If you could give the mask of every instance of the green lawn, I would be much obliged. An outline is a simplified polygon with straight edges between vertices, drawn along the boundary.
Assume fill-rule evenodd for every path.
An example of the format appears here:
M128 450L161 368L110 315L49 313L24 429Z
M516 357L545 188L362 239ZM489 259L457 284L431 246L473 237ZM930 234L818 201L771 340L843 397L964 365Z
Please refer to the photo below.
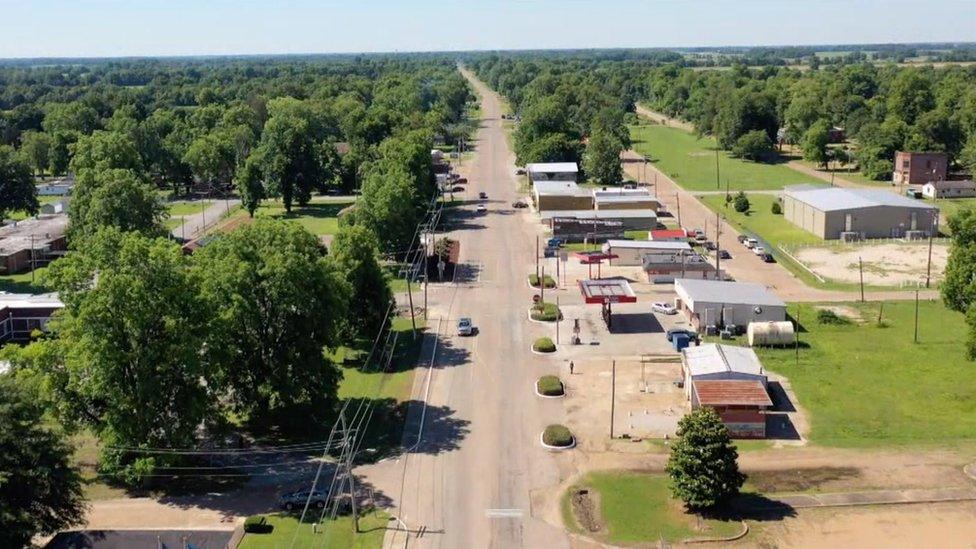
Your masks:
M187 200L178 200L166 203L167 210L171 216L183 216L201 213L204 209L212 204L212 201L202 200L189 201Z
M384 511L373 511L359 518L359 526L362 533L355 534L351 517L345 516L318 526L318 533L313 533L311 523L299 524L297 517L285 514L266 515L268 522L275 528L270 533L260 534L246 534L238 547L242 549L256 549L290 547L294 539L297 547L323 547L365 549L381 548L386 530L389 524L390 518ZM299 532L296 539L296 528Z
M13 211L6 214L6 219L15 221L19 221L27 218L28 215L26 211ZM57 202L66 198L65 197L57 196L38 196L38 201L39 205Z
M950 234L948 223L948 219L963 209L976 207L976 198L957 198L955 199L939 199L937 200L925 199L926 202L937 206L940 211L940 231L945 234Z
M669 542L678 542L689 539L707 537L725 537L733 535L741 530L740 522L706 519L686 512L680 502L671 498L668 489L668 479L665 475L628 472L593 472L584 477L575 487L586 487L599 493L600 501L600 515L607 534L597 534L600 540L616 544L655 543L663 539ZM576 530L581 530L572 515L570 499L573 489L563 495L562 508L564 520Z
M32 281L32 273L28 272L5 276L0 276L0 291L4 291L14 293L42 293L54 290L45 286L41 282L42 275L47 267L40 267L34 271L33 282Z
M815 235L802 229L785 219L783 215L772 214L771 207L776 198L772 195L746 193L751 205L748 215L736 211L730 203L727 208L724 195L709 195L701 196L697 198L714 211L721 213L729 222L744 232L757 235L774 246L782 244L812 244L824 242Z
M655 165L685 189L702 191L723 190L728 186L732 190L778 189L788 185L807 183L823 183L818 179L808 176L783 165L758 163L732 158L724 152L719 153L720 187L716 186L715 140L709 137L699 138L693 134L680 129L659 125L642 124L630 126L633 149L650 158Z
M314 201L303 207L295 205L290 214L285 212L283 205L276 202L264 202L255 213L256 218L264 217L296 221L311 232L319 236L335 234L338 230L338 215L341 210L352 204L352 200L340 201L336 200L325 202Z
M949 311L939 302L921 302L919 317L919 344L913 343L914 302L886 302L882 316L887 327L876 326L880 304L848 304L859 312L864 323L836 326L817 324L814 305L790 305L790 315L798 315L805 331L800 334L801 345L798 363L793 349L778 350L764 349L757 351L767 368L788 377L801 406L810 414L811 440L826 445L850 447L867 447L893 445L942 445L972 441L976 436L976 383L972 382L973 363L966 359L964 351L966 332L963 315Z

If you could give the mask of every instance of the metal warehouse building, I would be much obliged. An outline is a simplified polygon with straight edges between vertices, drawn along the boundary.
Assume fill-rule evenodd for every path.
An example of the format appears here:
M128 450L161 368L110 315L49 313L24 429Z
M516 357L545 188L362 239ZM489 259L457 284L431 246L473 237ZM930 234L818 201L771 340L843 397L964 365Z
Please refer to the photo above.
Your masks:
M768 379L761 363L753 350L748 348L717 344L703 344L699 346L685 348L681 353L685 392L693 410L706 406L714 408L734 438L765 438L765 412L773 406L767 390Z
M574 181L548 180L536 180L532 179L533 189L533 199L537 209L540 212L555 210L591 210L593 206L593 198L591 193L579 187Z
M559 162L555 163L531 163L526 165L526 171L529 177L530 181L567 181L576 182L578 175L578 167L576 163L572 162Z
M677 295L675 308L685 313L693 326L700 330L712 325L720 327L731 325L746 327L752 321L782 321L786 319L786 303L761 284L711 280L685 279L675 279L675 291Z
M645 189L602 188L604 189L596 189L592 191L594 207L599 210L645 209L648 209L656 212L660 206L659 200Z
M785 218L796 225L824 239L856 240L870 238L923 238L938 232L938 208L885 190L873 189L857 189L832 187L796 186L785 189L783 197L783 213Z

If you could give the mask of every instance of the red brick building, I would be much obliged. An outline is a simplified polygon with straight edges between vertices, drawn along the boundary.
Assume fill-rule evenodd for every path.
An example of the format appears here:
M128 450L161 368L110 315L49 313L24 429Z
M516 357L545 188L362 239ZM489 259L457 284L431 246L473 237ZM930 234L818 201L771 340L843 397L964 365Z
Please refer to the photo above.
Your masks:
M896 185L923 185L932 181L941 181L947 179L948 159L947 154L940 152L910 152L898 151L895 155L895 159L892 182Z
M695 409L705 406L714 408L734 438L762 438L766 437L765 426L765 411L772 407L772 402L762 382L758 380L693 380L691 408Z

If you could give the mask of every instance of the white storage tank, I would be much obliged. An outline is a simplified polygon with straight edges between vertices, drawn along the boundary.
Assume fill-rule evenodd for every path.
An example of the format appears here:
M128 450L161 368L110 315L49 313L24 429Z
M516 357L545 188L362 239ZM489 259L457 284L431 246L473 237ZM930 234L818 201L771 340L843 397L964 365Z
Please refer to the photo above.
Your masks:
M793 345L795 341L794 325L790 321L764 321L762 322L749 322L747 329L747 338L749 346L780 346Z

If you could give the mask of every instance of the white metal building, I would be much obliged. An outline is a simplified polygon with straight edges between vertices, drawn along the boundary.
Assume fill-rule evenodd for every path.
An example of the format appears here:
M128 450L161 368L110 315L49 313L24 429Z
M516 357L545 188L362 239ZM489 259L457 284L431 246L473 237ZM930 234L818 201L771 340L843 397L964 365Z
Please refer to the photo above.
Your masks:
M958 180L954 181L936 181L927 183L922 186L922 195L928 198L953 198L976 197L976 182L969 180Z
M658 252L663 252L675 255L685 253L691 255L691 247L688 242L623 240L609 240L603 246L604 253L615 254L616 258L610 260L610 265L629 266L642 266L645 256Z
M761 284L714 280L678 279L674 283L676 295L675 307L686 315L693 326L700 330L712 325L719 327L734 325L745 327L752 321L782 321L786 319L786 303Z

